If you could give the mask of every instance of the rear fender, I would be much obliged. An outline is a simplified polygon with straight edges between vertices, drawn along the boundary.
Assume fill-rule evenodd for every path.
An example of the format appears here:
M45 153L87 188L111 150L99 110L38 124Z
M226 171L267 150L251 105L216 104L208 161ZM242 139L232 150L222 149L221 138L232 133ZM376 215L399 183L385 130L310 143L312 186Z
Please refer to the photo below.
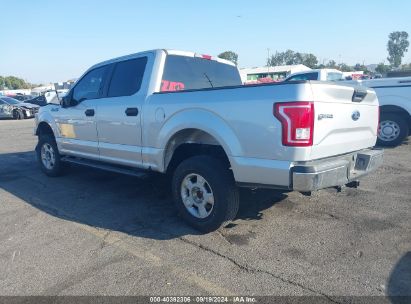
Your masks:
M175 114L168 119L161 129L157 138L156 146L165 151L170 144L170 141L175 134L186 129L196 129L205 132L214 138L218 144L222 147L230 161L232 156L242 155L243 150L238 138L230 126L220 117L214 113L201 109L189 109L191 110L182 111ZM159 165L160 172L165 170L165 152Z

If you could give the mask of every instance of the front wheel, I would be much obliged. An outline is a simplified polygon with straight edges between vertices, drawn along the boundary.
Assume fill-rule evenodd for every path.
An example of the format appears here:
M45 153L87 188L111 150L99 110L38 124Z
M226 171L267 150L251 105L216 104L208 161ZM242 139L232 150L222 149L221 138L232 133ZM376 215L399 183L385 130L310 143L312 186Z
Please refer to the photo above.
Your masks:
M46 175L54 177L63 174L63 165L60 159L60 154L59 154L56 142L52 135L40 135L39 138L38 144L36 148L36 152L38 161L41 169Z
M180 214L184 220L197 229L203 232L208 232L213 231L227 224L234 219L237 214L239 206L239 199L238 190L236 186L231 172L223 163L217 159L207 156L195 156L184 161L178 166L174 173L172 181L172 187L173 197Z
M24 115L22 111L20 110L14 110L13 113L13 119L18 120L20 120L24 119Z
M396 146L400 145L403 141L409 134L409 127L406 120L398 114L387 113L381 115L381 117L378 129L378 137L377 144L383 146Z

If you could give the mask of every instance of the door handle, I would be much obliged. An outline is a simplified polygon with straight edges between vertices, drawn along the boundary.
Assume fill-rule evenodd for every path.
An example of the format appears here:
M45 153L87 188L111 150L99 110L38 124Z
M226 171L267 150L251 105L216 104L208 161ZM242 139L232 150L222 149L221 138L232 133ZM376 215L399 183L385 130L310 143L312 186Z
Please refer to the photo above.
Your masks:
M128 116L137 116L138 114L138 109L136 108L128 108L125 110L125 114Z
M85 111L85 115L88 116L94 116L95 114L95 113L94 109L88 109Z

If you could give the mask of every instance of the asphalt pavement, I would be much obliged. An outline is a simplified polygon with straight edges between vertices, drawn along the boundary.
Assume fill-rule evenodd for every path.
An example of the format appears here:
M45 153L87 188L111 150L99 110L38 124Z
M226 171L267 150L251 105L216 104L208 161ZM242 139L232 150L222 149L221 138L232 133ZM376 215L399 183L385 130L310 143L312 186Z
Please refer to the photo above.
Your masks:
M383 168L363 179L359 189L323 190L310 197L295 192L285 193L269 190L240 190L241 206L237 219L227 227L209 234L201 234L186 225L177 215L164 179L157 175L148 175L144 178L130 177L87 168L71 167L63 177L53 178L45 176L39 169L33 152L37 139L33 134L34 120L20 121L0 120L0 295L315 295L335 303L336 296L378 296L411 295L411 146L406 143L394 149L386 149Z

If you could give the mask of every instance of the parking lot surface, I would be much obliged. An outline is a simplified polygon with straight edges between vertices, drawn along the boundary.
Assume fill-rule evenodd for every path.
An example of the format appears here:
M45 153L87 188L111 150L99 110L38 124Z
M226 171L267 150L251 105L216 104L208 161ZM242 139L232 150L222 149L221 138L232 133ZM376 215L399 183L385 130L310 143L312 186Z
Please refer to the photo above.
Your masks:
M269 190L241 190L241 206L236 222L219 231L203 235L184 224L177 215L164 180L155 174L140 179L87 168L73 167L62 177L50 178L42 174L36 163L34 149L37 138L32 135L34 120L16 121L0 119L0 295L260 295L316 295L334 301L332 297L344 295L411 295L411 146L406 143L396 149L386 149L384 164L378 171L362 180L360 189L344 189L340 194L333 190L323 190L308 198L296 192L284 193Z

